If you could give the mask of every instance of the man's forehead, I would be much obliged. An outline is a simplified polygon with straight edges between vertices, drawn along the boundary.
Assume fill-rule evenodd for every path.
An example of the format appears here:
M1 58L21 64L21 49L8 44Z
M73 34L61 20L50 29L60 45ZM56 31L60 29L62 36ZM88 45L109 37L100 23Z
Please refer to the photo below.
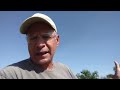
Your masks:
M55 31L50 31L46 32L40 32L30 33L26 34L30 36L39 35L53 35L51 34L55 33Z

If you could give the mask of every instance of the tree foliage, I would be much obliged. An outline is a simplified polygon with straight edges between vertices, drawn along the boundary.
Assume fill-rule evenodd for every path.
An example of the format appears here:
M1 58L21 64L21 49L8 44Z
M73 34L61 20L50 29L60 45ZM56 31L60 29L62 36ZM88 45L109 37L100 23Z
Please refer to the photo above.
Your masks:
M98 72L97 71L91 72L88 70L82 70L82 72L81 73L77 73L76 75L78 79L98 79L99 77Z

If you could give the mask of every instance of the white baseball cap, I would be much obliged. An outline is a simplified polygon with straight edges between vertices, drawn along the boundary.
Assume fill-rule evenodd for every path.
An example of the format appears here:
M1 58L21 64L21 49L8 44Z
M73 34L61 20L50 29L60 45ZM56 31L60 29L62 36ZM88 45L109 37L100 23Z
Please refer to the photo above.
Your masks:
M20 32L23 34L27 34L26 33L28 29L27 28L32 24L36 22L44 22L48 24L57 32L57 29L55 24L51 18L44 14L38 13L35 14L28 18L24 21L23 22L20 28Z

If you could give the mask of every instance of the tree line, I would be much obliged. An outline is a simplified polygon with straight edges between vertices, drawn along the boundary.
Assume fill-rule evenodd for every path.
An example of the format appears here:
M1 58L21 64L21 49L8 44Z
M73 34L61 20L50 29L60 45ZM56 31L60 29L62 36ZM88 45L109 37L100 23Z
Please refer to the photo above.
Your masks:
M100 77L100 76L98 72L99 71L94 71L92 72L86 69L83 70L79 73L76 74L77 78L80 79L112 79L113 75L114 74L109 74L105 76ZM113 67L114 72L115 71L115 67Z

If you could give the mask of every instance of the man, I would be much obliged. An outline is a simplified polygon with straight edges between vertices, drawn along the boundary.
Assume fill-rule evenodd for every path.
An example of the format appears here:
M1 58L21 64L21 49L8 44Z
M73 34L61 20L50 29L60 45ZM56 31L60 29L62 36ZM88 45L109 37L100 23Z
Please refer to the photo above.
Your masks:
M46 15L38 13L37 13L32 16L26 19L23 23L20 28L20 31L22 34L26 34L28 44L28 48L30 56L31 57L27 59L16 63L8 66L1 70L0 73L0 78L3 79L76 79L76 77L67 66L63 64L58 62L54 63L53 60L54 55L57 47L59 44L59 36L57 33L57 29L55 24L52 20L51 18L50 18Z
M67 66L63 64L58 62L59 63L54 63L53 60L54 55L57 47L59 44L59 40L60 38L58 34L57 33L57 29L55 24L52 20L52 19L45 15L43 14L37 13L32 16L26 19L23 23L20 28L20 32L23 34L26 34L28 44L28 48L30 56L31 57L27 59L14 64L10 65L6 67L0 71L0 79L76 79L76 77ZM120 69L119 65L115 60L115 70L116 68L115 75L114 74L113 78L116 79L120 78Z

